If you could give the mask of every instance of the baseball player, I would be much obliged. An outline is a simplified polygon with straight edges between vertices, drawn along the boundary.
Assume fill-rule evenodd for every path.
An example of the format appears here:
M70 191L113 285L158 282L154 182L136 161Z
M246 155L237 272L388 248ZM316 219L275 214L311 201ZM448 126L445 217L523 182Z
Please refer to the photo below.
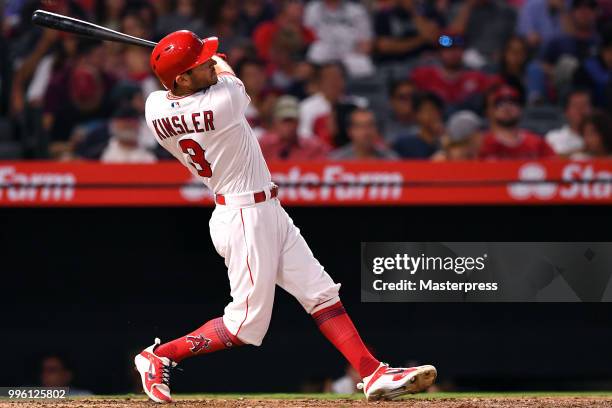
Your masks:
M151 53L151 67L167 90L153 92L146 101L146 120L157 141L213 191L216 205L209 223L211 237L216 250L225 259L230 283L232 301L226 306L223 314L183 337L161 344L159 339L135 357L136 368L140 373L144 390L150 399L157 402L171 402L170 381L171 369L186 358L249 344L259 346L269 326L277 285L292 294L313 318L321 331L360 374L364 381L360 385L368 399L388 399L426 389L436 378L436 369L430 365L408 368L392 368L376 359L365 346L339 298L340 285L335 283L313 255L299 231L278 200L278 187L271 182L271 176L257 141L244 115L250 100L241 81L217 51L219 39L211 37L202 40L190 31L177 31L163 38Z

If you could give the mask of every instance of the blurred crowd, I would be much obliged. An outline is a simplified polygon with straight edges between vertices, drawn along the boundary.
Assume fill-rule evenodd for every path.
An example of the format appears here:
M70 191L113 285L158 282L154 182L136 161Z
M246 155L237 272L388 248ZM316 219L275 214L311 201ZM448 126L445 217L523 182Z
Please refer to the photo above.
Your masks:
M252 101L246 114L268 160L424 159L437 161L483 159L534 159L558 156L585 159L612 156L612 0L203 0L4 0L3 5L0 82L0 159L101 160L107 162L152 162L168 158L148 130L143 115L147 94L162 87L149 69L149 49L88 40L55 31L39 29L30 23L31 12L39 8L84 19L131 35L156 41L174 30L188 29L202 36L219 36L221 50L244 83Z

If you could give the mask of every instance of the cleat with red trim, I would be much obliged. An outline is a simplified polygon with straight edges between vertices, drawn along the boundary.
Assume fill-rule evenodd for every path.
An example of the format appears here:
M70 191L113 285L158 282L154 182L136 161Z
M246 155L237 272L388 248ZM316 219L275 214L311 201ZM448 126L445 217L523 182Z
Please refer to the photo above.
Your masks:
M154 344L144 350L135 357L134 361L137 369L141 376L143 389L146 394L152 401L160 403L167 403L172 401L170 390L170 370L178 364L168 358L155 355L154 350L160 343L160 339L156 338Z
M434 366L428 365L406 368L392 368L382 362L379 367L369 376L364 378L362 383L357 384L358 389L363 389L365 396L368 401L393 399L402 395L415 393L426 390L436 380L437 372Z

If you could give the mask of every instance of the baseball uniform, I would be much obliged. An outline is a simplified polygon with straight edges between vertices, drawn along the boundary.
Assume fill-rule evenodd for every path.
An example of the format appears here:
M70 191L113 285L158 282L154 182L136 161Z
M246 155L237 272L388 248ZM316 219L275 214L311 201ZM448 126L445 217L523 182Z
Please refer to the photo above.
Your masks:
M250 100L241 81L232 74L220 74L217 84L185 97L176 97L164 90L151 93L146 104L146 120L157 141L215 193L223 197L224 205L217 204L210 220L210 234L217 252L225 259L230 283L232 300L224 310L223 321L231 333L245 343L260 345L269 325L274 301L275 285L281 287L297 298L307 312L312 313L339 301L338 293L340 285L335 283L316 259L295 225L273 193L275 187L257 141L244 115ZM256 203L254 197L263 191L266 200Z

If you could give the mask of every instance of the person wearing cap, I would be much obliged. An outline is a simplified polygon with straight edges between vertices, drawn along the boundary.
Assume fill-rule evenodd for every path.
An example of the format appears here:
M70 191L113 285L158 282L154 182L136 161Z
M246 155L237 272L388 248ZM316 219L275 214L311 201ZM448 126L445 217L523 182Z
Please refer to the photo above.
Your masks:
M299 102L294 96L282 96L277 101L274 108L272 131L265 133L259 141L265 160L320 160L325 159L329 149L329 147L316 138L302 138L298 137Z
M511 87L504 85L497 89L492 96L492 106L490 110L491 129L484 136L479 156L485 159L535 159L555 157L554 151L542 137L527 130L519 128L522 110L521 103L518 91Z
M473 112L465 110L457 112L450 117L446 125L446 135L443 137L442 144L443 149L433 156L432 160L437 161L472 160L477 159L482 139L482 121L480 117Z
M438 38L438 55L440 64L418 67L412 71L411 79L419 90L432 92L438 95L451 110L455 110L464 107L480 97L488 87L499 80L497 76L491 76L479 71L467 69L463 66L463 60L465 45L465 40L463 36L450 32L445 32Z
M156 161L155 155L147 150L139 146L138 140L139 136L140 120L141 116L138 111L130 107L123 107L114 113L108 125L108 131L110 135L110 139L107 146L103 152L101 157L101 161L107 163L152 163Z

